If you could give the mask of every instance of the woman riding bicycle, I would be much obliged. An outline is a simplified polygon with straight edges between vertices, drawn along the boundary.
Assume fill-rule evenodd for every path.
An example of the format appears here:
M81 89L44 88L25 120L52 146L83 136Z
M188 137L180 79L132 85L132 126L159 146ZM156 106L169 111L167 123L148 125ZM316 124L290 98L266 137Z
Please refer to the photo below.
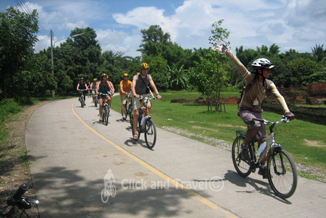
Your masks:
M88 87L86 83L85 84L84 80L82 76L80 79L80 82L78 82L77 87L77 91L78 91L80 96L82 96L83 93L84 97L84 104L86 107L86 105L85 101L86 103L85 93L88 89ZM84 91L80 91L80 89L82 90Z
M111 96L114 92L114 88L112 84L107 80L108 78L107 74L103 73L101 76L101 80L98 84L96 90L96 94L99 95L99 110L100 117L99 122L101 122L103 121L102 112L102 107L105 100L108 102L108 105L111 105ZM107 95L102 96L98 94L100 93L105 94L109 94ZM110 90L111 94L110 96L109 92Z
M249 155L247 151L248 145L252 138L256 136L259 145L263 142L263 138L266 134L264 124L258 121L253 122L252 119L257 118L262 119L262 114L263 110L261 106L264 99L267 95L267 91L273 93L281 105L285 113L285 116L291 120L294 118L294 114L289 110L283 96L279 92L275 85L272 81L268 79L270 75L270 71L274 66L271 61L265 58L260 58L251 63L255 73L249 72L239 60L231 51L227 49L225 45L216 46L216 50L222 53L225 53L233 62L238 68L240 72L244 78L246 83L246 87L239 105L239 115L247 126L247 130L245 139L244 144L241 145L242 149L241 154L241 159L249 159ZM262 160L262 166L258 173L264 176L266 171L265 160Z

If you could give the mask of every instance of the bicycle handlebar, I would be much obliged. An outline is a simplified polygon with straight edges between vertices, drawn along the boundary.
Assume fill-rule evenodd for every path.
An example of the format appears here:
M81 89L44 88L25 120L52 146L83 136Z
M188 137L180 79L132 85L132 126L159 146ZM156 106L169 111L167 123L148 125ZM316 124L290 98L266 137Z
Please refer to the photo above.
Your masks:
M27 184L25 183L23 183L17 190L15 194L14 194L12 198L16 201L20 201L23 195L28 189L29 188Z
M83 91L87 91L89 89L79 89L77 90L82 92Z
M271 126L269 128L271 133L272 133L274 128L276 124L282 123L286 123L290 122L290 118L287 117L283 115L281 120L277 121L270 121L265 119L253 118L251 122L249 123L252 125L254 125L255 121L258 121L264 124L264 125L268 125L271 124Z

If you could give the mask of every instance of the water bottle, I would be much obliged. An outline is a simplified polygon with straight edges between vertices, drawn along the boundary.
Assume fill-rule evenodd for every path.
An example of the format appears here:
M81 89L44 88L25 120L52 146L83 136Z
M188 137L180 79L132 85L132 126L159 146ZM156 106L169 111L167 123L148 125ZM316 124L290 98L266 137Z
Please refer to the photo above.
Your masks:
M143 117L141 121L141 125L143 128L143 126L145 122L145 117Z
M263 142L260 146L257 152L257 154L261 157L264 152L265 149L267 145L266 142Z

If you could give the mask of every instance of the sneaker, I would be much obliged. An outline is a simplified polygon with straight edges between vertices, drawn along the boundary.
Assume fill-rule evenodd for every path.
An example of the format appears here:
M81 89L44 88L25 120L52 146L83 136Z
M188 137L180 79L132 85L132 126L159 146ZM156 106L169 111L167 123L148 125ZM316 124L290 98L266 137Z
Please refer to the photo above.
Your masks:
M267 177L267 166L266 165L258 167L260 168L258 172L258 174L263 176L263 179L266 179Z
M240 154L241 158L241 159L245 160L249 160L250 158L249 157L248 150L248 146L243 143L242 145L241 143L241 149L242 149Z

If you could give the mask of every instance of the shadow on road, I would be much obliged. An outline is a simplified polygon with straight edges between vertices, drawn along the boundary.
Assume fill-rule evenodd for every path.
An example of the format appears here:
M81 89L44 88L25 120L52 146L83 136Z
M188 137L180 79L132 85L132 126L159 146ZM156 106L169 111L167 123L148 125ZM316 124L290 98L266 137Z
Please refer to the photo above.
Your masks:
M290 201L283 199L280 198L274 195L274 194L270 187L267 179L262 181L263 180L259 180L248 177L244 178L239 175L234 171L228 170L224 177L224 179L236 185L244 188L248 186L251 186L255 188L255 191L238 191L236 192L241 192L250 193L259 191L258 192L260 193L273 198L277 200L286 204L292 204Z
M185 199L196 198L183 190L177 188L168 183L160 187L155 184L143 182L142 184L133 181L129 182L124 180L120 183L116 182L113 183L116 188L116 193L115 197L110 197L107 203L102 202L101 193L104 188L104 183L103 179L93 180L87 180L82 176L78 170L68 170L63 167L53 167L44 169L44 172L32 174L37 192L37 196L41 203L39 204L40 216L49 218L56 217L103 217L112 214L122 214L126 217L139 214L143 217L162 217L177 216L186 212L191 214L192 210L185 211L181 204ZM205 192L196 191L204 197L210 197Z

